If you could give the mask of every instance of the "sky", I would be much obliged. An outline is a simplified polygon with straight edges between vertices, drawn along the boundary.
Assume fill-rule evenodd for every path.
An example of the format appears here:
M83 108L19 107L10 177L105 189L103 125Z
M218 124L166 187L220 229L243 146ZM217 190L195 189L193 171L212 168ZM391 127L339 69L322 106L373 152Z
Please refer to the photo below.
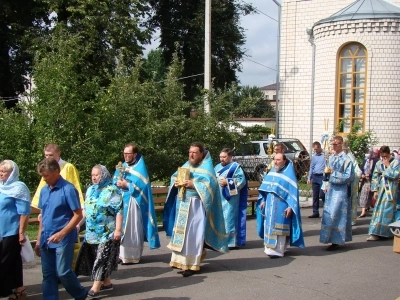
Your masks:
M242 67L242 72L238 73L237 75L241 85L247 85L260 87L275 83L276 79L277 48L278 12L278 6L271 0L244 0L245 2L253 4L254 7L260 11L256 14L241 17L241 26L245 30L246 40L244 48L248 57L243 60Z
M246 52L246 57L244 57L242 64L242 72L238 72L237 75L241 85L247 85L260 87L275 83L276 79L277 46L278 14L278 8L273 0L237 0L243 2L253 4L259 13L246 16L242 16L240 22L240 26L244 29L244 33L246 37L246 42L243 48ZM160 34L156 32L153 36L153 41L151 45L145 46L144 55L147 55L148 51L157 47L158 43L156 37Z

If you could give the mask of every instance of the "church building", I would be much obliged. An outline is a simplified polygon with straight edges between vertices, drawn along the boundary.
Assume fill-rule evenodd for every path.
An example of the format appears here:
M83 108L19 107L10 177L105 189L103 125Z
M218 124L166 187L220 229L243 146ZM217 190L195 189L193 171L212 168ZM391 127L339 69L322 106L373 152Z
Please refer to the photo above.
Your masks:
M388 145L392 149L400 148L400 72L400 0L352 0L282 0L280 66L280 90L277 106L279 137L298 137L309 150L313 141L320 141L322 135L326 132L332 133L336 128L341 135L345 136L353 126L360 126L360 132L373 130L379 140L379 146Z

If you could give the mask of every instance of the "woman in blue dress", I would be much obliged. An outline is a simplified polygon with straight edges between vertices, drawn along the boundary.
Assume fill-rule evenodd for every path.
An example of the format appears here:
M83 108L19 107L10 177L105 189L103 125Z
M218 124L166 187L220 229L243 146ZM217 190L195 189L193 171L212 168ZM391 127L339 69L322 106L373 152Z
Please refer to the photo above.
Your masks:
M15 162L9 160L5 160L0 163L0 297L4 297L8 296L8 299L26 299L26 292L23 283L23 276L22 261L20 253L21 247L26 241L25 233L28 223L30 211L30 201L31 203L30 193L27 187L23 182L19 181L19 169Z

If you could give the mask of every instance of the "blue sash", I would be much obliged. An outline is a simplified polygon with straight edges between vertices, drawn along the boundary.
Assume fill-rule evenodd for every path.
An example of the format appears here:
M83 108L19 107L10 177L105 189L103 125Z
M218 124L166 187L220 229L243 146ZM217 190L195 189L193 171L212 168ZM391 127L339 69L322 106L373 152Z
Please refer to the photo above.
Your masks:
M222 195L223 195L225 199L229 201L231 196L237 195L238 193L235 182L234 183L233 176L237 169L240 165L235 162L233 162L225 166L217 172L217 177L221 176L227 169L229 171L228 172L225 178L227 179L227 186L225 186L222 190Z
M140 210L142 217L145 241L149 243L150 249L156 249L160 247L157 223L153 198L152 195L151 185L144 159L139 153L136 158L136 162L133 166L129 166L126 162L122 163L125 169L122 173L122 177L129 182L130 189L120 189L123 197L124 207L123 227L125 232L126 221L128 212L130 214L129 207L130 201L134 200L140 208ZM116 170L114 174L113 181L114 185L118 181L121 170Z

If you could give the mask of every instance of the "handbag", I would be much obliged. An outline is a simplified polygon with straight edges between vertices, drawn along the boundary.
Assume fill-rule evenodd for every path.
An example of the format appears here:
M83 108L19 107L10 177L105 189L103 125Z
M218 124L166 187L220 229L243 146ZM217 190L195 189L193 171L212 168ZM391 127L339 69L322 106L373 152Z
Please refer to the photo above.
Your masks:
M371 202L371 206L370 204L371 208L374 208L376 204L376 200L372 197Z
M30 242L28 236L26 236L26 241L21 247L21 253L22 261L25 262L30 262L34 261L34 252Z

